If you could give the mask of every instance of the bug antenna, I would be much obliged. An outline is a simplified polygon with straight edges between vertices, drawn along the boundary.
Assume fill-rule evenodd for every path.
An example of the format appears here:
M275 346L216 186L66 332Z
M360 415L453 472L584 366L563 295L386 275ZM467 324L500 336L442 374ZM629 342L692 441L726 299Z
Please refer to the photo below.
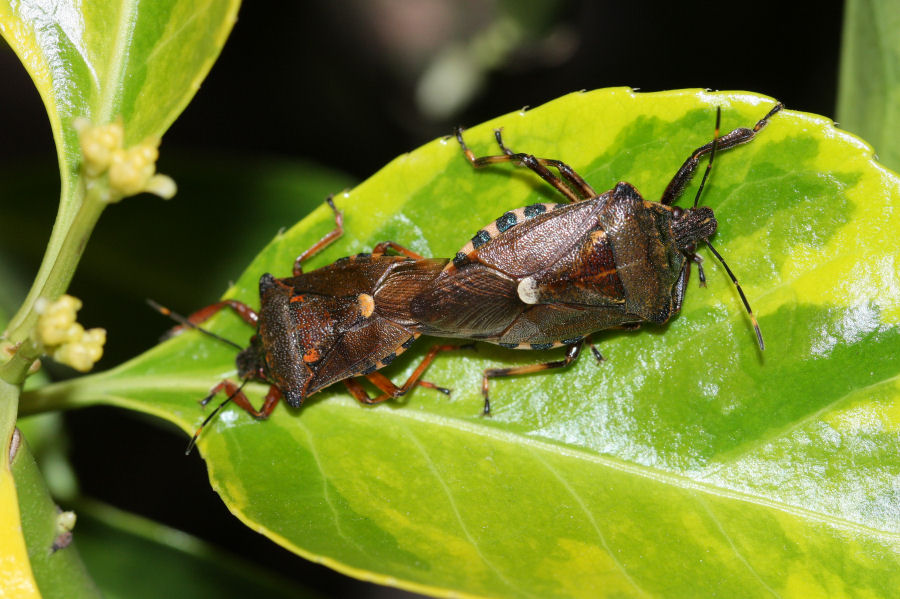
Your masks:
M764 350L764 342L758 322L740 285L737 279L725 261L708 240L705 242L714 255L721 263L737 289L755 330L760 350Z
M159 304L151 299L145 300L153 309L177 322L183 326L197 330L204 334L234 347L241 351L244 347L230 340L220 336L199 326L183 316Z
M709 176L718 145L721 116L721 108L720 105L717 109L715 130L709 160L695 198L694 205L695 209L697 207L701 194Z
M185 451L186 456L190 454L196 444L200 434L204 428L221 410L227 404L238 394L239 394L247 383L249 379L244 379L239 387L223 401L205 418L192 437ZM214 396L214 393L204 398L200 403L205 406Z

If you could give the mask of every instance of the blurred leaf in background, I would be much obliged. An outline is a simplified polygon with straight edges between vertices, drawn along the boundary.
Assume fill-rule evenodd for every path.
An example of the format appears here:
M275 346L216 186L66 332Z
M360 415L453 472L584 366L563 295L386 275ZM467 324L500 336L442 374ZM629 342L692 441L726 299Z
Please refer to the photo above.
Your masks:
M840 80L836 118L842 127L863 137L873 146L880 162L895 170L900 170L900 68L900 3L893 0L848 0L846 4L840 70Z

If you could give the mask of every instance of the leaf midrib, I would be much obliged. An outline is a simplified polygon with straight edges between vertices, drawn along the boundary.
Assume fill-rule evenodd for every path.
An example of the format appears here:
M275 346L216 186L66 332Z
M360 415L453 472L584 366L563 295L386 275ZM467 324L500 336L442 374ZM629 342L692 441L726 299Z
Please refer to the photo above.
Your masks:
M129 41L133 36L134 28L136 24L135 11L135 3L128 0L124 0L120 5L119 16L115 38L109 58L109 67L105 83L101 85L101 97L94 113L95 124L110 123L113 117L115 101L121 92L125 75L125 67L127 62Z
M506 431L496 426L488 426L427 411L406 409L391 411L392 417L403 418L488 439L494 442L518 446L593 463L624 474L641 477L671 487L699 492L729 500L740 501L794 515L806 521L816 521L835 527L880 537L893 544L900 544L900 533L881 530L863 524L816 512L760 496L725 488L687 476L651 468L643 465L627 462L608 456L595 454L580 448L546 439ZM186 423L182 423L163 410L152 411L142 402L118 396L110 392L122 389L133 391L140 388L151 389L170 388L182 390L195 388L202 393L208 392L209 382L207 377L142 377L135 379L119 379L108 383L98 380L92 384L92 404L98 403L97 398L100 393L106 396L103 402L160 416L182 427L188 434L194 430ZM329 398L329 409L360 409L356 401L350 398L337 396ZM370 406L367 410L391 410L386 406ZM127 385L129 380L143 381L141 386Z

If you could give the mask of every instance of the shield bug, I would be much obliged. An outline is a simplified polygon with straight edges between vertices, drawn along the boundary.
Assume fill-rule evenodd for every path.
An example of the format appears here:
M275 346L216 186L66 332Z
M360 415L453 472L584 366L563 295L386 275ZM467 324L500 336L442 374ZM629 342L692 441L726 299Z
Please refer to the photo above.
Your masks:
M722 263L739 292L754 327L761 351L764 345L757 321L735 276L709 241L718 227L712 209L697 205L716 152L749 142L784 105L778 103L752 128L739 128L719 137L721 110L717 110L714 140L694 150L670 181L658 203L645 200L634 186L624 181L600 195L568 165L560 161L514 152L504 145L500 130L494 131L502 155L477 157L467 146L459 128L455 134L467 160L475 169L506 162L529 168L563 195L567 203L540 203L507 212L477 232L427 288L409 304L421 333L447 337L462 337L495 343L508 348L538 350L566 346L565 359L519 367L488 369L483 375L484 414L490 411L488 379L566 366L576 359L592 333L611 328L639 328L643 323L664 324L681 309L692 263L697 265L701 286L706 283L696 245L704 242ZM674 205L695 173L701 158L709 153L709 161L692 207L684 209ZM599 362L603 356L590 344Z
M236 358L237 375L243 382L239 385L228 379L219 382L201 402L204 406L220 391L229 395L203 422L194 435L186 452L191 450L203 428L224 405L231 401L258 419L267 419L282 397L291 407L300 407L305 398L334 383L342 381L355 399L364 404L374 404L404 395L416 384L449 393L446 389L418 379L439 352L459 348L453 345L433 346L405 383L398 387L377 370L389 364L421 335L410 325L408 302L450 262L424 258L392 242L379 243L371 253L341 259L332 264L308 273L303 272L302 263L341 236L343 229L342 215L329 197L327 201L335 214L335 228L295 259L292 277L278 278L266 273L259 279L260 311L235 300L223 300L199 310L185 318L153 303L157 309L182 323L176 331L199 324L224 308L230 308L257 331L246 348L224 339L241 350ZM243 386L252 379L269 383L270 387L261 408L256 410L243 392ZM356 377L369 380L381 393L373 399ZM389 249L401 255L386 255Z

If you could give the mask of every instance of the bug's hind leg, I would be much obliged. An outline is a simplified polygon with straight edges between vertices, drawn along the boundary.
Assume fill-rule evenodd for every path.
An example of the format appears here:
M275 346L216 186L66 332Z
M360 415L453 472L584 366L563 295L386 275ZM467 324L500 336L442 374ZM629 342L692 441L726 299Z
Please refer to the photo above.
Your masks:
M298 256L295 260L293 267L293 277L302 274L302 263L327 247L343 234L343 214L335 206L333 202L332 196L328 196L325 201L331 208L334 214L335 222L335 228Z
M660 200L661 204L670 205L677 201L695 173L701 157L713 151L714 145L718 151L725 150L751 141L756 135L768 122L771 117L784 108L783 104L779 102L751 129L747 128L738 128L723 136L696 149L683 164L669 183Z
M374 257L378 257L384 255L388 249L390 249L406 257L418 260L424 258L423 256L411 250L392 241L385 241L378 244L373 248L372 255Z
M584 200L578 194L532 155L519 153L515 153L490 156L476 157L472 151L468 148L462 136L462 128L456 128L456 137L467 159L474 168L480 168L494 164L506 162L512 162L529 168L564 195L570 203L576 203ZM494 134L499 136L499 130ZM501 140L501 147L506 150L502 145Z
M489 384L489 379L494 378L534 373L549 369L562 368L566 367L574 361L579 355L584 343L583 339L568 346L564 360L554 361L530 365L505 368L490 369L486 369L483 374L482 385L482 393L484 400L483 415L490 415ZM595 351L595 356L600 353ZM594 349L591 343L592 350Z
M364 376L383 393L373 399L356 379L345 379L343 382L355 399L361 403L369 405L400 397L404 395L417 384L428 388L432 388L449 395L450 390L419 379L434 359L440 352L453 350L474 348L474 344L464 345L440 345L432 347L403 385L399 387L383 375L377 372L373 372Z

